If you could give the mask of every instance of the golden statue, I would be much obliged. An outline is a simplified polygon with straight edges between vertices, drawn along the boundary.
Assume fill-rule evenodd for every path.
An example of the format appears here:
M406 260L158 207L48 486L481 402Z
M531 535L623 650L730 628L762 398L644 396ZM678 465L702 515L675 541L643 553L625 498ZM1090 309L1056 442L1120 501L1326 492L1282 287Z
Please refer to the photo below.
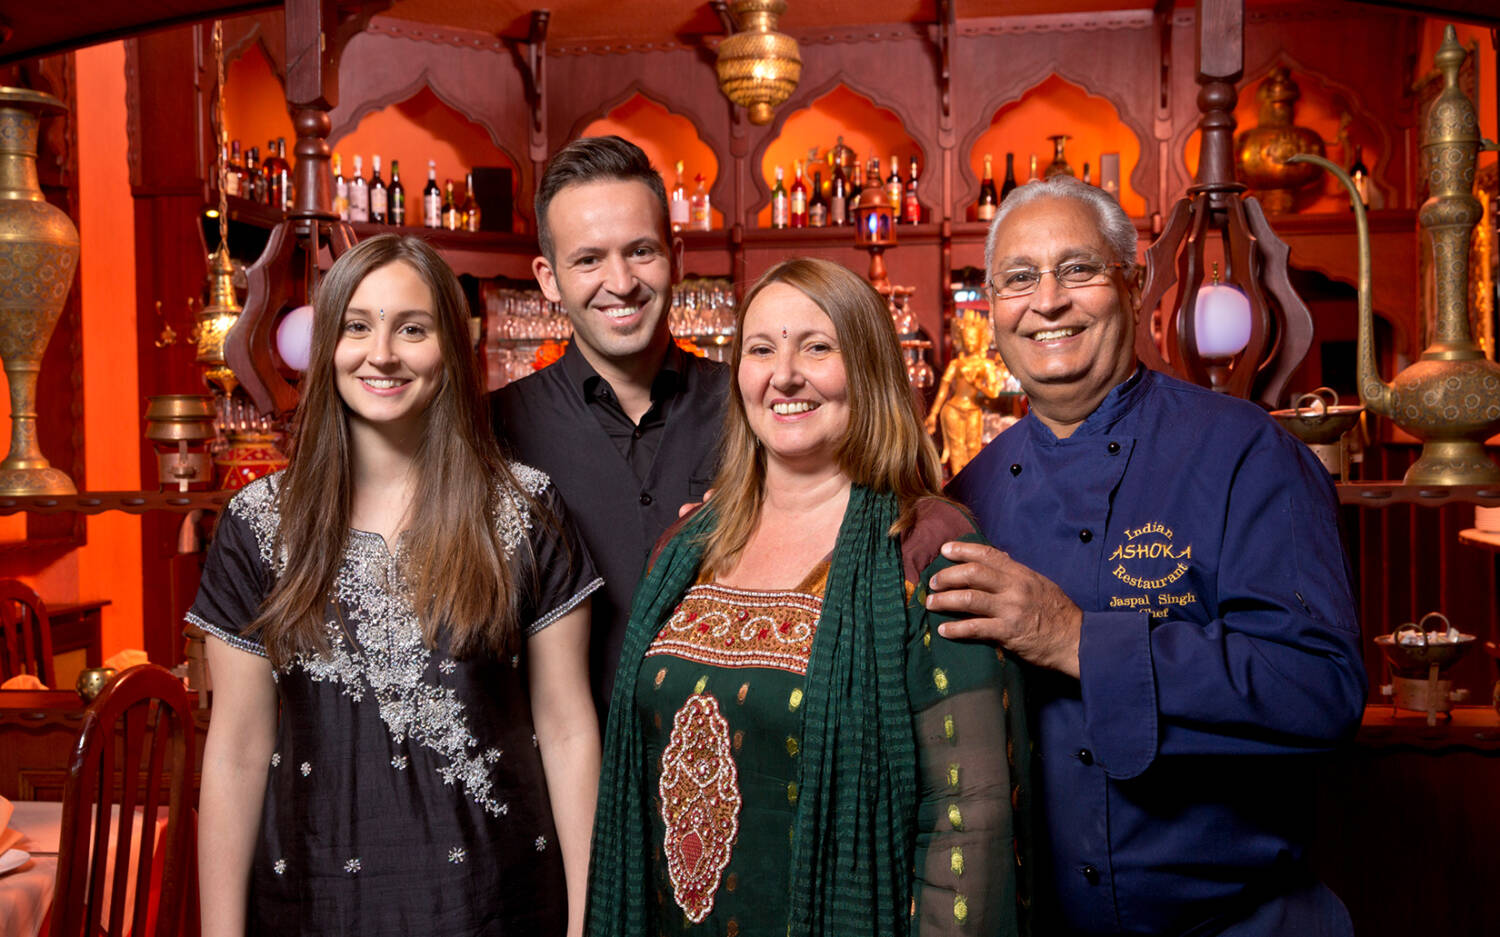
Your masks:
M941 458L954 476L979 453L984 443L984 411L980 402L981 397L994 398L1004 392L1012 381L1011 376L1001 361L990 355L991 325L984 313L967 312L958 317L955 330L963 352L954 357L945 370L926 421L926 430L934 434L941 423L943 442Z

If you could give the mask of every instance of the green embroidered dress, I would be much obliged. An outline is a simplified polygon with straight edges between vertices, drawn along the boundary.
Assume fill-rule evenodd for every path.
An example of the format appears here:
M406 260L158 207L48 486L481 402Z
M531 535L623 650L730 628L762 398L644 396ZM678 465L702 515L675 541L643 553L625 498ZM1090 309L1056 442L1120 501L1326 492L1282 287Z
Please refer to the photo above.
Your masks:
M633 699L644 759L640 765L606 765L604 778L633 766L649 827L644 917L651 935L786 935L789 927L789 900L799 800L807 796L803 767L807 678L829 581L829 562L823 562L793 591L734 589L700 578L687 589L649 643L635 676ZM975 537L969 518L951 504L935 500L922 504L917 523L900 544L906 606L904 686L915 749L914 815L898 822L911 863L908 877L888 900L901 909L877 908L870 916L918 934L1010 935L1021 932L1021 893L1030 873L1026 836L1028 753L1019 668L986 644L949 642L935 631L943 617L923 609L924 584L944 564L937 551L946 540ZM608 851L596 863L595 878L610 874ZM857 837L859 831L834 825L834 837ZM858 787L874 792L878 786L862 777ZM595 922L596 937L613 932Z

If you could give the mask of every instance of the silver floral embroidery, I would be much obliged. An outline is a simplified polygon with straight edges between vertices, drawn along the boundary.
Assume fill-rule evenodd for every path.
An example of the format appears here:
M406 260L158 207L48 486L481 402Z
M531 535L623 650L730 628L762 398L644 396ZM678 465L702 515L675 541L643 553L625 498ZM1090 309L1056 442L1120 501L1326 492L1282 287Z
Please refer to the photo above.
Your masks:
M499 804L498 814L502 816L508 815L509 809L508 802Z
M466 861L467 855L466 850L460 847L451 847L448 853L448 860L450 863L459 864Z
M270 760L271 767L278 767L281 761L281 757L279 752L274 752Z
M502 750L498 748L490 748L485 751L483 757L487 763L493 764L501 758L502 754Z
M444 674L452 674L457 668L456 662L451 659L445 659L438 664L438 670Z
M278 858L273 864L273 870L276 875L280 875L284 874L287 864L285 858Z
M391 760L391 766L398 770L403 770L407 768L409 763L408 757L404 755L395 755Z
M361 871L362 865L361 860L356 857L350 859L345 862L343 867L345 872L352 874L357 873Z
M303 777L309 776L311 771L311 764L305 761L298 767Z
M494 799L489 764L470 729L467 714L454 689L422 681L433 652L424 646L420 623L399 574L400 542L393 557L380 535L352 530L334 589L344 619L326 622L329 650L325 655L298 654L286 669L300 667L315 681L336 684L353 702L362 702L367 693L373 696L394 743L410 741L430 749L447 761L436 768L446 785L461 785L468 797L492 815L504 815L508 807ZM230 502L229 509L251 526L262 558L278 575L286 566L285 550L273 557L279 520L275 497L278 474L250 483ZM499 491L495 530L508 555L513 555L533 523L523 494L508 488ZM519 463L510 463L511 472L526 495L539 496L551 482L545 473ZM443 673L453 663L445 659L438 664ZM311 765L303 764L303 775L309 774Z
M545 836L538 836L535 841L535 847L538 852L544 851L547 845L547 841Z

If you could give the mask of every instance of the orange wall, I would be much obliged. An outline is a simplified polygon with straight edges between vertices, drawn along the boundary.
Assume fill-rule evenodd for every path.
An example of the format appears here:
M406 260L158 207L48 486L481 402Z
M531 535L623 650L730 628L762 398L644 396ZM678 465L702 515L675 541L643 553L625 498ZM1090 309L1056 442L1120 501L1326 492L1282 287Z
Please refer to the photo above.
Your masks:
M1130 175L1140 158L1140 145L1134 134L1119 120L1118 111L1107 99L1093 95L1053 74L1016 101L997 110L988 129L979 137L969 155L971 169L976 179L982 176L984 154L993 154L997 190L1004 175L1004 153L1014 152L1016 181L1023 185L1028 178L1030 156L1036 155L1039 178L1053 158L1054 144L1047 137L1058 134L1069 135L1064 154L1075 175L1082 178L1084 162L1090 165L1092 183L1099 184L1099 165L1101 152L1118 152L1120 156L1120 203L1128 214L1139 217L1145 213L1145 202L1131 187Z
M134 215L128 176L123 42L114 42L77 52L79 183L84 379L86 482L92 490L136 490L140 488L140 411L136 356ZM103 654L142 646L141 525L137 516L111 512L87 518L88 545L75 552L77 598L110 598L103 616Z
M580 136L618 135L640 146L662 177L670 196L676 181L675 163L680 160L684 165L682 182L689 196L695 191L695 176L702 174L704 190L711 190L717 178L718 162L711 148L700 139L694 126L690 120L637 93L611 110L605 117L591 122ZM711 226L715 229L724 227L722 211L711 205Z

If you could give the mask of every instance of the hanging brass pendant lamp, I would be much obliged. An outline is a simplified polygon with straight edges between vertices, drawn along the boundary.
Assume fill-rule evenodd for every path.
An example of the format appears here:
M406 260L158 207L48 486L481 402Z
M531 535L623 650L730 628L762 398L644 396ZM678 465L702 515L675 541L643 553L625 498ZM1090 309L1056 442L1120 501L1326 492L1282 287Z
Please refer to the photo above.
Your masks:
M797 43L793 38L775 31L779 17L786 9L785 0L735 0L729 5L739 29L719 43L716 70L720 88L731 102L748 109L751 122L758 125L769 124L777 106L786 101L796 88L800 77L802 64Z

